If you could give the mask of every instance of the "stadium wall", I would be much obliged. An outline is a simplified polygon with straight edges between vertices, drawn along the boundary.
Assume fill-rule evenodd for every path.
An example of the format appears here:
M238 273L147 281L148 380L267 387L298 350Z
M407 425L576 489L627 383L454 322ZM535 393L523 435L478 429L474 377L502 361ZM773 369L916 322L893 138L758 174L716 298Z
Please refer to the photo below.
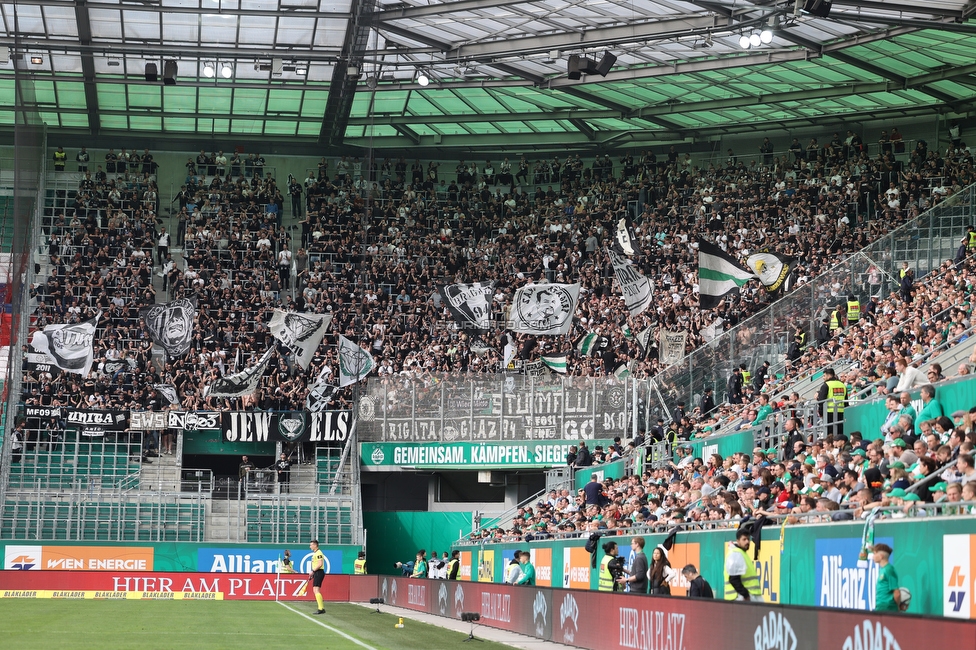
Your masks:
M934 639L951 639L952 647L964 650L976 649L976 623L904 614L880 614L766 604L710 601L624 594L570 591L562 589L370 576L350 579L350 598L362 602L375 597L384 598L385 604L456 619L464 612L479 613L480 619L475 625L504 629L537 638L595 650L635 649L646 650L780 650L905 650L928 647Z
M435 550L441 553L449 550L456 541L460 532L462 536L472 532L472 512L379 512L363 512L363 519L366 532L367 567L370 573L389 575L399 575L399 571L393 566L395 562L405 562L413 560L418 549L425 549L429 554Z
M878 567L872 563L866 568L857 567L864 524L835 522L826 524L764 528L757 565L766 602L791 605L836 607L864 610L873 608ZM894 548L892 559L903 585L913 593L911 613L976 619L973 576L976 569L976 518L939 518L929 521L911 520L879 521L874 528L875 542L886 542ZM455 546L461 553L463 580L500 583L515 548L531 551L539 586L592 590L597 589L597 569L591 569L591 557L584 549L586 537L566 540ZM728 542L734 538L734 529L680 533L668 559L677 570L693 563L718 594L725 583L724 560ZM630 563L630 536L613 537ZM645 534L647 552L664 539L664 534ZM672 585L672 595L685 596L687 583L681 578ZM604 554L599 550L597 560Z
M881 436L880 428L884 423L888 413L885 403L886 396L879 396L873 399L856 404L845 409L845 433L860 431L865 439L872 440ZM942 405L945 415L951 417L952 413L958 410L968 410L976 405L976 378L970 377L962 379L952 380L937 385L935 399ZM917 412L921 412L920 388L911 390L912 401Z

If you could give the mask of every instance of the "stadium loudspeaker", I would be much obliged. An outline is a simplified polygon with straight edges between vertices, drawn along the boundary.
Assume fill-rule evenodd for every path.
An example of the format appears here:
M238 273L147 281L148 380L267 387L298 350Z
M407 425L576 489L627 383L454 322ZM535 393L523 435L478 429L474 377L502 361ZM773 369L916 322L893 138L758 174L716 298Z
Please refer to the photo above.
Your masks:
M146 81L150 82L154 82L158 81L158 69L156 63L147 63L145 67L145 77Z
M579 80L581 77L581 65L580 67L581 57L578 55L571 55L568 60L568 77L572 80Z
M803 10L811 15L824 18L828 17L832 7L830 0L805 0Z
M165 85L176 85L178 68L176 60L165 60L164 65L163 80Z
M605 78L612 67L617 60L617 57L609 51L606 51L596 68L596 72Z

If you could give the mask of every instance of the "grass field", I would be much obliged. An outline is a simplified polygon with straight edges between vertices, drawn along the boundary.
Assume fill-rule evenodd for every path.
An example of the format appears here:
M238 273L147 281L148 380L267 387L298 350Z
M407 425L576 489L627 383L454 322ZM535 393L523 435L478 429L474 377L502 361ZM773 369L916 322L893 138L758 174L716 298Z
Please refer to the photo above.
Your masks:
M152 601L0 600L0 646L22 650L40 648L99 649L136 648L140 649L223 648L238 650L295 650L307 648L335 650L437 650L443 648L460 648L467 635L405 619L405 629L395 629L397 617L355 605L326 603L327 615L308 616L315 604L254 601ZM479 650L499 650L507 646L486 642L477 644Z

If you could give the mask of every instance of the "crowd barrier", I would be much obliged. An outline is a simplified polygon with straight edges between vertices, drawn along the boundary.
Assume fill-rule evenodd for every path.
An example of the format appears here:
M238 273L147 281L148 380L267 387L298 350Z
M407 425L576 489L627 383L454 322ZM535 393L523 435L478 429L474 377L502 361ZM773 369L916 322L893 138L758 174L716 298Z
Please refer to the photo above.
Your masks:
M976 623L904 614L883 614L754 603L740 603L609 593L585 592L552 588L370 576L353 576L349 587L350 600L364 602L371 598L383 598L385 604L455 619L468 612L480 614L479 625L512 631L532 637L595 650L629 649L650 650L843 650L906 650L924 648L937 639L951 640L952 647L959 650L976 649Z

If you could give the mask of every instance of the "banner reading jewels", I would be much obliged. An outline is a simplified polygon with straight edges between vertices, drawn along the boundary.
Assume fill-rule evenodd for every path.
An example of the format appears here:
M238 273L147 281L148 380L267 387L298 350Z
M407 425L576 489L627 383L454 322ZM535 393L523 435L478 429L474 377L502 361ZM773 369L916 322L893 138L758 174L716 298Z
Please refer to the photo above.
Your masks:
M523 442L469 443L463 442L442 444L436 443L362 443L361 448L361 461L364 467L421 467L440 468L455 467L476 468L541 468L564 465L571 446L576 443L551 441L521 441ZM598 445L608 448L612 440L588 440L587 444L591 451Z
M343 442L348 438L352 424L352 411L327 411L312 413L304 411L276 412L264 411L223 412L221 420L223 439L227 442L250 442L259 443L271 441L294 442L298 441L321 442Z

